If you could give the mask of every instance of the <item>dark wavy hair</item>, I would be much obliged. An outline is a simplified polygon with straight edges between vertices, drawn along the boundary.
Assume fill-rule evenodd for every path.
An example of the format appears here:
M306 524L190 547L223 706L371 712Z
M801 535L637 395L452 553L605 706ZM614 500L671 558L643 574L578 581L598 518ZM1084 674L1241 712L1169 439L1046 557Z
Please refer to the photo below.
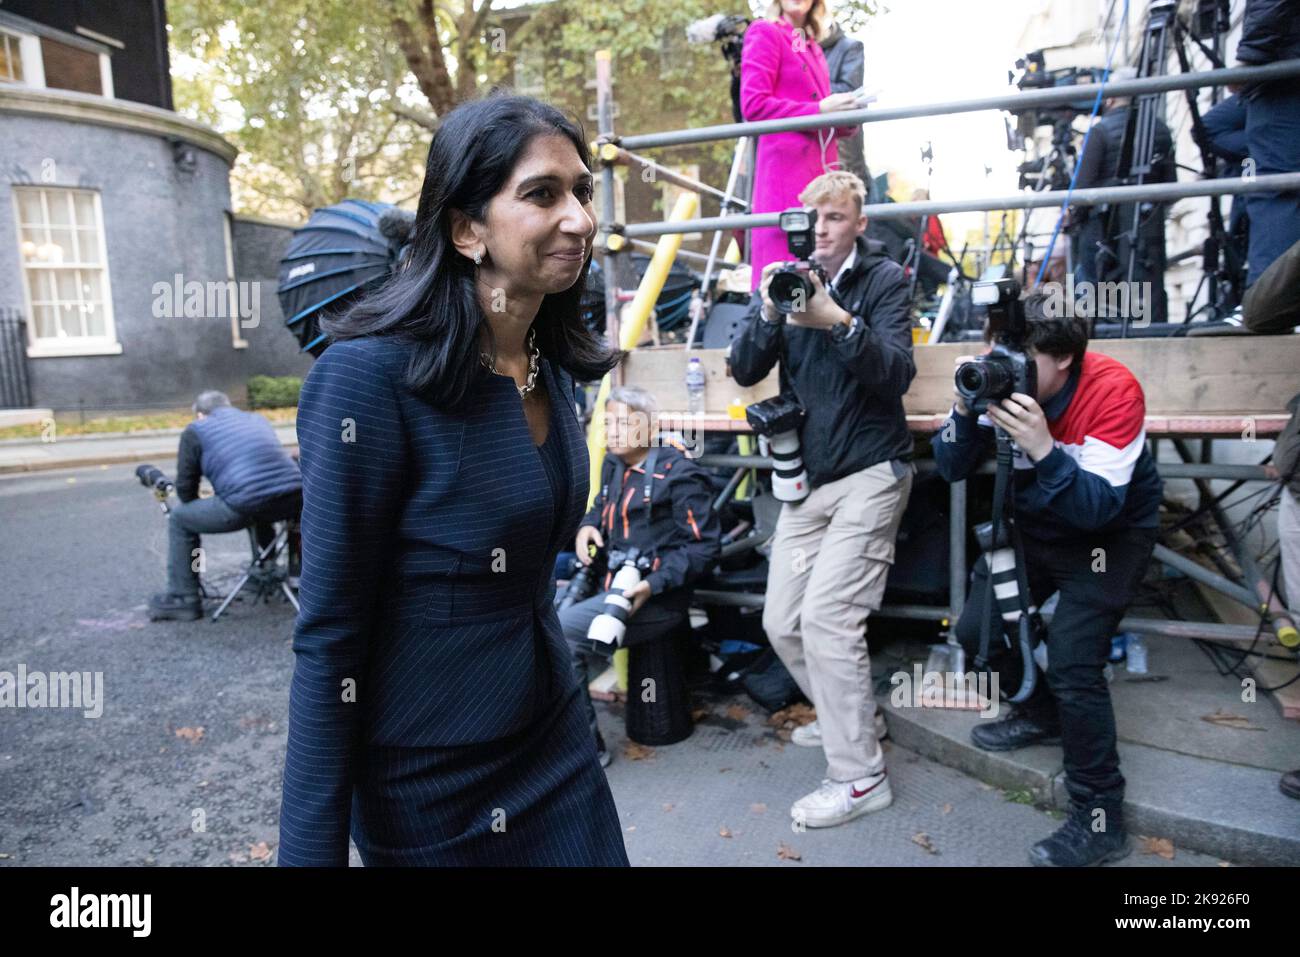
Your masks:
M539 135L558 135L570 140L583 164L591 168L582 125L559 110L535 98L494 92L486 97L459 105L443 118L431 142L411 243L403 261L389 280L342 315L322 320L322 329L335 340L377 335L395 336L411 344L411 354L406 370L406 386L443 409L460 407L479 377L488 374L480 362L480 333L493 337L477 296L474 264L457 251L451 240L451 209L459 209L475 222L484 222L489 201L505 187L532 140ZM539 351L583 383L601 378L627 354L611 348L580 319L580 303L591 261L589 255L575 283L563 292L545 295L533 324Z

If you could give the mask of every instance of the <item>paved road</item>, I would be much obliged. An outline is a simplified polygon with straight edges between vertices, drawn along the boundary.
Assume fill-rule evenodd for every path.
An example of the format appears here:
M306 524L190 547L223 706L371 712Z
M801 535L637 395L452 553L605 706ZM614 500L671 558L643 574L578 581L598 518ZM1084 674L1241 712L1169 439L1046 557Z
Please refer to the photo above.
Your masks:
M144 611L148 596L162 587L166 521L127 465L0 477L0 670L103 672L105 704L99 719L66 709L0 709L0 865L266 865L275 849L291 660L291 606L236 604L222 622L150 623ZM783 743L744 699L700 701L711 711L687 741L634 760L624 750L619 709L601 705L606 738L619 753L609 772L631 861L640 865L1021 865L1028 845L1056 828L1051 816L957 772L896 747L888 752L896 800L893 807L838 829L792 833L788 803L816 785L824 768L820 752ZM247 555L247 537L237 534L206 538L210 580L224 590ZM1214 858L1178 850L1172 862L1135 852L1123 865L1216 865Z

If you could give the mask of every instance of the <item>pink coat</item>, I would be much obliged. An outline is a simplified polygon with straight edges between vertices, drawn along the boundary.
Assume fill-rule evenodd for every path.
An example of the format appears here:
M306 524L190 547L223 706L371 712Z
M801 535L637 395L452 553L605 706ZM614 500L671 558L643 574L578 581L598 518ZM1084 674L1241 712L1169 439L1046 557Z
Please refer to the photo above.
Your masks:
M745 33L741 71L741 111L746 122L819 114L819 102L830 94L829 74L823 51L817 42L808 40L783 17L779 21L755 20ZM759 138L750 212L757 213L779 211L799 204L798 195L810 181L825 171L839 168L836 138L853 134L858 126L768 134ZM778 227L751 230L752 289L757 289L763 267L771 261L789 259L785 236ZM826 144L824 158L819 139Z

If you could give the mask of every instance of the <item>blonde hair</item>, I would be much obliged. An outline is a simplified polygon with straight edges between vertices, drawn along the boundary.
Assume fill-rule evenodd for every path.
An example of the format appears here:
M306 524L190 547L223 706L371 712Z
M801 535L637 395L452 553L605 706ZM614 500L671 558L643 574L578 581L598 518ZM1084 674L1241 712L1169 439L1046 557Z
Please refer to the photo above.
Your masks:
M818 42L825 38L827 29L831 20L827 6L826 0L814 0L813 4L805 18L805 31L810 34L813 41ZM765 18L771 21L779 21L783 12L780 0L771 0L765 12Z
M847 171L836 170L819 175L810 182L798 196L799 201L809 207L828 200L838 200L850 196L853 200L857 210L860 214L867 198L864 182L855 174Z

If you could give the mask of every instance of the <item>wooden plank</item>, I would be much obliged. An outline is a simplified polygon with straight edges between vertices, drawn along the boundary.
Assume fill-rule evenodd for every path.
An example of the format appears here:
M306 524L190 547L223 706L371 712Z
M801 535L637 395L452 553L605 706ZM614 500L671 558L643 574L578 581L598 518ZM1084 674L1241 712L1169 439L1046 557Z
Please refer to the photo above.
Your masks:
M1167 431L1189 434L1198 431L1195 419L1206 416L1242 417L1242 423L1232 428L1221 421L1213 431L1242 432L1247 417L1285 415L1286 404L1300 386L1300 335L1263 337L1241 336L1160 339L1098 340L1090 344L1092 350L1114 356L1131 369L1144 386L1148 416L1169 418ZM915 348L916 376L904 400L905 412L917 416L945 415L951 405L954 359L978 351L979 343L946 343ZM636 349L625 362L624 380L654 391L663 410L681 410L687 407L684 379L686 363L683 345ZM761 383L745 389L725 375L723 350L696 349L706 371L706 412L723 414L733 397L746 404L777 394L776 370ZM1256 421L1255 435L1267 434Z

